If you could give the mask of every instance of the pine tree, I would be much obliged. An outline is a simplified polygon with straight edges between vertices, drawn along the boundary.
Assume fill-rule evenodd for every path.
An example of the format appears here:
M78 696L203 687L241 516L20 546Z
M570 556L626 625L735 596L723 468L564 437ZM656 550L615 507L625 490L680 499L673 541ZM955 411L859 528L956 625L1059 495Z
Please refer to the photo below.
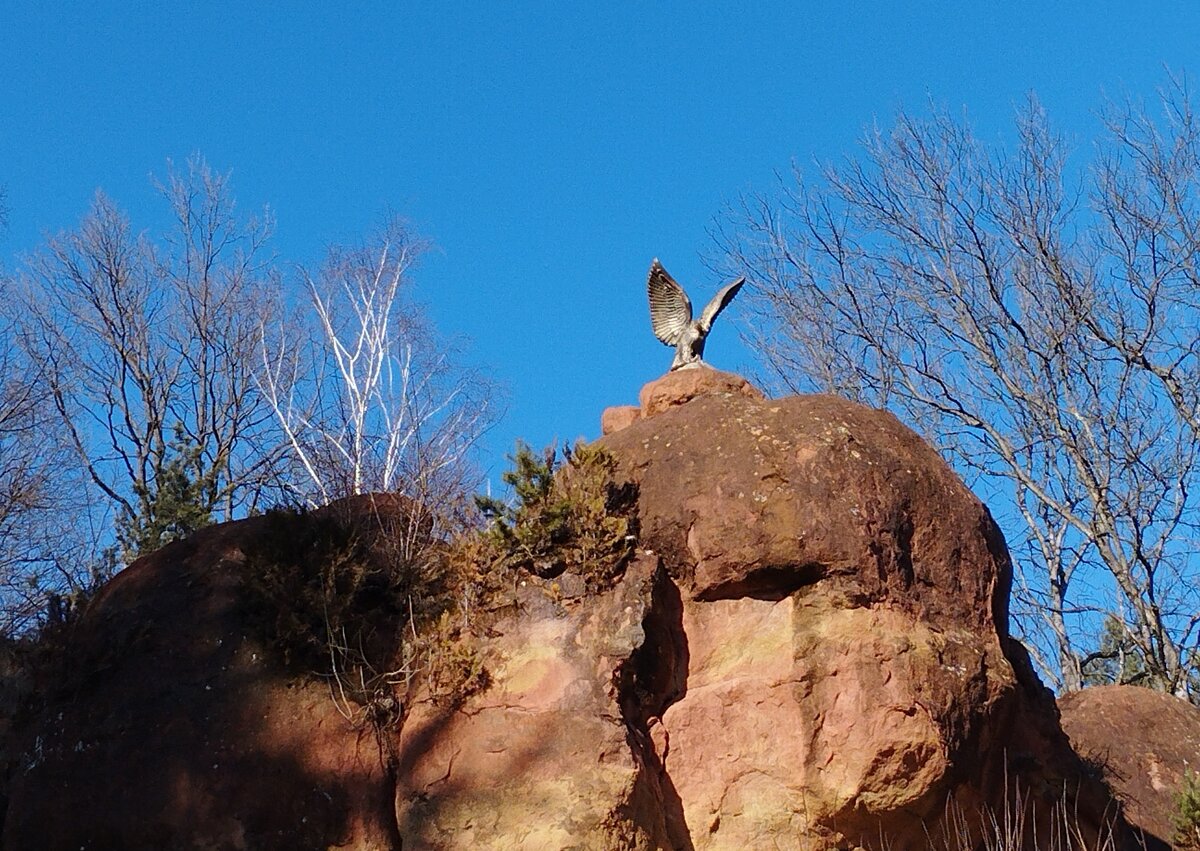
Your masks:
M1116 617L1110 614L1106 617L1098 650L1090 655L1083 667L1085 685L1134 684L1141 682L1148 674L1144 660L1138 652L1136 644L1131 640L1126 626Z
M196 469L200 454L199 447L189 445L181 428L177 427L176 436L170 447L170 456L158 471L150 488L140 488L136 494L139 513L123 512L118 522L117 536L126 562L157 549L173 541L180 540L212 522L211 512L205 503L202 480L193 479L189 471Z

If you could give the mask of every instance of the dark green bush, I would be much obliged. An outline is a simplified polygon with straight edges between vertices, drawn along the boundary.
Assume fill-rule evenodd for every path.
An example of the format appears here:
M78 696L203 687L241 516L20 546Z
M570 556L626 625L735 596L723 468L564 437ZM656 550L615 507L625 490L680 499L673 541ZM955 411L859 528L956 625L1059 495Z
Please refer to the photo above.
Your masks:
M402 703L414 683L427 682L434 698L456 701L486 684L487 676L459 619L450 617L459 610L461 580L449 570L446 545L432 537L432 524L421 523L419 508L397 496L383 497L387 511L362 510L369 497L353 513L333 507L319 511L275 510L263 517L264 529L247 548L244 577L245 603L266 647L277 653L284 665L329 679L340 706L348 716L365 717L376 724L402 711Z
M633 554L637 538L636 487L616 480L616 462L606 450L582 445L563 452L561 465L553 447L537 456L526 446L518 444L513 470L503 476L515 494L511 504L485 498L477 500L490 525L447 542L434 539L431 522L420 522L418 506L396 496L376 497L387 510L377 511L371 497L318 511L274 510L262 518L263 530L245 547L244 600L263 643L292 668L330 678L344 707L354 701L373 720L380 705L392 706L419 682L436 701L455 703L488 682L472 633L486 628L486 613L503 607L503 586L528 574L550 579L572 570L593 593L614 583Z
M270 511L264 518L264 532L246 546L246 599L266 644L280 653L285 663L322 671L327 664L329 634L342 631L352 616L365 613L369 603L381 604L397 615L397 601L388 599L391 581L378 566L372 564L362 544L350 528L331 517L287 509Z
M508 504L492 498L477 498L478 505L490 522L485 538L490 547L486 556L492 569L525 571L542 578L554 578L567 571L583 576L590 591L608 587L620 575L635 549L638 533L636 484L617 481L615 458L604 448L582 444L563 451L563 463L559 464L554 446L537 455L520 442L513 457L514 468L502 477L513 488L514 501Z

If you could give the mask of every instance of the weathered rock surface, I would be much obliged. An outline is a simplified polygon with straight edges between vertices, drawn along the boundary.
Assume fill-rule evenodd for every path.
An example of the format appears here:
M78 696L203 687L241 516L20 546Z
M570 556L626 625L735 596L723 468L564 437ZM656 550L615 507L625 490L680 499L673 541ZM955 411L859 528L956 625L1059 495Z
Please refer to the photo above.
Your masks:
M742 376L714 369L705 365L698 365L669 372L644 386L638 395L643 417L651 417L669 409L682 405L699 396L716 396L737 395L752 399L764 399L763 394Z
M641 417L641 409L637 406L615 406L604 409L601 419L601 429L603 434L609 434L626 427Z
M1032 829L1067 796L1075 826L1094 834L1111 811L1108 793L1070 749L1054 704L1006 627L1010 569L1004 542L986 510L930 448L890 415L822 395L769 401L737 376L701 368L676 371L647 387L636 419L601 440L639 490L640 550L614 586L592 595L579 575L519 581L512 602L479 631L478 656L490 674L491 686L451 706L418 693L401 725L357 732L338 714L324 684L290 678L264 661L238 608L236 570L258 520L218 527L143 560L115 579L75 628L76 669L47 697L42 715L23 724L22 759L10 776L4 848L114 848L597 849L918 849L936 842L951 798L969 823L989 807L1000 809L1015 785L1037 813Z
M637 731L645 726L630 698L636 692L643 701L660 702L673 686L660 658L671 658L666 624L657 628L671 602L663 597L670 584L654 558L636 560L616 588L584 601L554 601L551 586L536 579L526 581L519 612L493 625L481 653L494 685L453 711L426 700L417 705L401 733L397 812L406 847L429 849L650 849L673 847L649 757L653 755ZM653 648L654 658L641 658L648 641L664 642Z
M985 508L925 443L891 416L835 398L817 396L768 401L744 393L701 394L602 439L640 489L641 546L659 555L681 590L688 660L685 690L652 728L659 758L680 800L691 848L824 848L843 843L871 845L888 835L893 849L925 847L951 793L969 810L1003 803L1006 782L1045 792L1043 812L1066 787L1085 819L1099 825L1108 797L1081 769L1055 719L1053 702L1006 631L1010 568L1003 540Z
M1115 685L1089 688L1066 695L1059 701L1063 726L1077 752L1101 771L1123 805L1125 814L1130 823L1163 840L1169 840L1173 832L1172 816L1176 811L1175 795L1180 790L1186 770L1200 771L1200 709L1179 698L1140 687Z
M239 598L242 545L263 531L263 517L207 529L138 561L111 581L67 638L67 666L58 682L47 683L42 716L29 722L18 746L21 756L12 773L3 830L4 849L320 849L346 847L373 851L400 847L392 803L393 789L374 737L356 732L337 711L324 682L288 677L247 632ZM364 503L353 510L377 511L376 505Z
M639 395L640 406L616 406L608 408L602 413L601 422L602 434L607 435L627 427L641 418L651 417L673 407L680 406L699 396L714 396L739 395L754 399L763 399L763 394L742 376L714 369L703 363L670 372L644 386Z

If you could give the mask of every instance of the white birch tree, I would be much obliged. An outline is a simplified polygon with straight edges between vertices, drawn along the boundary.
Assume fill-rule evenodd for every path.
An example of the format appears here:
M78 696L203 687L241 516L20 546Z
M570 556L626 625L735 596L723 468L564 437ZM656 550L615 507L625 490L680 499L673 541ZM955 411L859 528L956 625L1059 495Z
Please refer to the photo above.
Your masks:
M259 385L283 431L295 465L294 488L305 501L318 506L343 496L373 492L398 492L431 511L462 494L469 473L468 450L495 418L495 387L479 373L459 366L453 345L435 333L410 294L409 270L424 248L399 219L391 219L377 232L355 247L331 247L323 264L315 271L301 270L304 297L287 324L261 327Z

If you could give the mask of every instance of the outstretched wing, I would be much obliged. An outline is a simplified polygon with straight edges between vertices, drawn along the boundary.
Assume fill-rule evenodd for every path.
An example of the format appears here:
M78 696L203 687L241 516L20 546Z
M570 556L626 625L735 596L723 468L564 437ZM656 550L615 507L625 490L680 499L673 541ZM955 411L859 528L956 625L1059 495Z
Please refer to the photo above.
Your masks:
M689 324L692 318L692 310L690 302L682 287L668 274L656 258L650 268L647 285L652 328L655 335L664 345L675 346L681 333Z
M701 333L706 334L710 331L713 323L717 317L733 299L744 283L746 278L742 277L726 286L716 294L704 309L699 322Z

